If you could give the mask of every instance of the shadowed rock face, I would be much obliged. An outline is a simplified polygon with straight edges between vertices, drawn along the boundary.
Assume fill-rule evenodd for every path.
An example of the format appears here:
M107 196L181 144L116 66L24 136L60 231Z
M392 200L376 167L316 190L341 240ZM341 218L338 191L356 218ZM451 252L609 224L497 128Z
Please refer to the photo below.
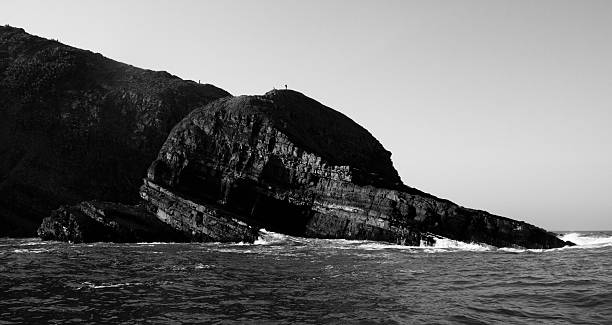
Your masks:
M52 212L50 217L45 218L37 232L42 239L68 241L76 243L87 242L183 242L189 240L189 234L185 234L158 219L143 207L137 206L129 206L116 203L93 201L86 201L73 206L63 206Z
M201 242L239 242L252 243L258 238L259 232L259 228L241 221L236 215L222 208L199 204L168 191L150 182L145 181L147 186L142 189L141 196L150 203L148 206L150 211L156 214L158 219L183 233L188 237L190 241Z
M155 157L171 128L194 108L230 94L216 87L182 80L165 72L145 70L111 60L100 55L27 34L21 29L0 26L0 225L0 236L33 236L41 220L60 205L95 199L128 203L138 201L138 189L149 165Z
M552 248L569 244L558 239L555 235L535 226L463 207L403 185L390 159L390 153L367 131L345 116L299 93L292 91L273 91L261 96L244 96L221 99L194 111L174 127L148 172L147 179L141 189L141 196L150 203L159 217L176 224L184 231L205 232L211 229L199 220L213 220L220 212L252 225L287 234L310 237L378 240L417 246L421 241L431 242L436 234L458 240L479 242L497 246L517 246L531 248ZM172 205L167 202L187 200L193 205Z

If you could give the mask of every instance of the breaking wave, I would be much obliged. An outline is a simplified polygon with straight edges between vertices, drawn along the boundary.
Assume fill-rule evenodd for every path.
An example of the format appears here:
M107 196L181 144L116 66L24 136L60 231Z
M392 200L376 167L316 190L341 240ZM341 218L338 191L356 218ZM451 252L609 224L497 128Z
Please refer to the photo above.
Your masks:
M260 234L258 238L254 243L256 245L267 245L278 244L286 242L293 238L292 236L286 235L265 230L266 229L261 229Z
M327 239L319 239L295 237L261 229L259 238L254 243L254 245L305 245L326 246L331 248L340 249L380 250L386 249L409 250L415 251L434 252L463 251L491 251L497 248L488 245L477 243L467 243L446 238L439 236L435 236L435 242L432 246L423 242L418 246L410 246L365 240Z
M435 238L435 242L432 246L422 241L419 246L407 246L382 242L362 240L328 239L318 239L295 237L261 229L259 238L254 243L254 245L272 246L273 245L312 245L325 246L338 249L355 249L372 250L395 249L431 252L475 251L477 252L488 251L521 252L539 252L550 251L545 249L498 248L484 244L478 243L470 243L458 241L439 236L430 235ZM551 250L555 250L577 248L594 248L612 246L612 233L608 232L598 232L584 233L572 232L559 235L559 238L565 241L570 241L578 245L573 247L568 246Z
M97 284L87 281L84 282L80 284L77 288L77 290L86 288L93 289L114 288L118 288L127 286L142 285L142 283L136 282L114 283L103 283Z
M612 265L609 257L612 253L612 233L562 233L559 238L573 241L582 246L548 250L499 249L441 238L432 246L404 246L372 241L301 238L263 231L255 244L193 243L140 245L107 243L74 245L58 242L37 246L33 239L0 239L0 277L1 290L0 318L27 324L58 322L69 324L96 323L116 323L129 317L134 323L159 322L194 323L356 323L360 322L453 324L458 323L541 323L606 324L612 302Z
M18 254L29 253L34 254L38 254L53 251L53 249L37 248L34 248L30 249L15 249L11 252Z
M591 248L612 246L612 235L608 232L600 232L584 233L572 232L570 233L566 233L559 236L560 239L566 241L570 241L574 243L579 247L586 247Z
M441 249L454 250L477 251L486 251L495 250L495 247L484 244L478 243L468 243L454 240L438 236L436 236L435 242L433 246L428 246L421 242L421 247L429 247Z

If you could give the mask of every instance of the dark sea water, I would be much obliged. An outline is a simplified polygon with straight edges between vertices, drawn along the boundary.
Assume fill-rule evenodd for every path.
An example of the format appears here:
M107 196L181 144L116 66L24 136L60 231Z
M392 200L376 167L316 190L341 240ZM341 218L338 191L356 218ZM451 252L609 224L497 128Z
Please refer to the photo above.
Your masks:
M73 244L41 241L37 239L0 239L0 324L142 323L169 324L190 323L325 324L612 324L612 232L568 233L563 238L578 243L579 247L547 250L499 249L444 240L438 242L435 247L405 247L364 241L320 240L297 238L267 232L254 244Z

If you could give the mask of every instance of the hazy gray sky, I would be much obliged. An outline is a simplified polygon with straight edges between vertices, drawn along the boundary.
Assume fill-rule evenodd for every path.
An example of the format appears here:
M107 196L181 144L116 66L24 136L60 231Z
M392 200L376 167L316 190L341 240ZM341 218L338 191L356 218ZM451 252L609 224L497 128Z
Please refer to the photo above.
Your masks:
M165 70L182 78L211 83L235 94L260 94L284 84L344 113L371 131L392 154L393 162L405 183L463 205L530 222L552 230L612 230L612 1L405 1L108 1L4 1L0 2L0 23L26 28L28 32L101 53L114 59L148 69Z

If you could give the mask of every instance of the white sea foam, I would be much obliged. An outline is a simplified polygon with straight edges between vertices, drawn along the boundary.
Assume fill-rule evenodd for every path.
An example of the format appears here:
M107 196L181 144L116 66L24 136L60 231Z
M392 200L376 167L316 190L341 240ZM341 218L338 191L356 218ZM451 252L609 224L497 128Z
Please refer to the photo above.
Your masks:
M46 241L42 241L39 239L33 239L33 240L18 244L18 246L31 246L46 245L53 244L56 242Z
M411 250L416 252L420 251L428 253L444 252L467 251L483 252L486 251L498 251L517 253L528 252L539 253L549 251L569 249L567 247L552 249L499 248L480 243L470 243L458 241L435 235L429 234L435 239L435 243L431 245L423 241L419 246L409 246L380 242L361 240L329 239L313 239L294 237L261 229L259 238L254 243L254 245L276 245L289 243L303 245L320 245L332 248L348 250L352 249L369 250L379 250L392 249ZM559 236L560 239L578 244L573 248L594 248L599 247L612 246L612 235L592 233L588 234L582 233L568 233Z
M526 252L539 253L548 251L552 251L564 249L567 247L558 248L546 249L531 249L523 248L505 247L501 247L503 248L498 248L497 250L506 252L515 253L522 253Z
M503 247L498 249L500 251L515 253L520 253L528 251L528 249L520 248L507 247Z
M608 234L603 234L591 233L589 234L573 232L560 235L559 238L565 241L570 241L574 243L579 247L585 247L589 248L600 247L612 246L612 236Z
M350 249L373 250L396 249L408 250L412 250L419 247L386 243L384 242L360 241L353 241L353 243L347 240L346 243L338 243L345 245L336 248L345 249Z
M488 251L496 249L491 246L479 243L468 243L454 240L439 236L435 236L435 241L434 245L430 246L426 245L425 243L421 242L421 247L426 247L436 249L454 250L469 251Z
M606 234L580 233L575 232L571 233L562 234L558 236L561 240L573 242L577 246L566 246L558 248L548 249L535 249L513 248L506 247L498 249L501 251L516 253L528 252L537 253L552 251L560 251L569 249L594 248L612 246L612 236Z
M117 288L127 286L139 285L143 283L136 282L116 283L107 283L95 284L91 282L86 281L81 284L82 285L78 287L78 289L89 288L93 289L110 288Z
M478 243L468 243L449 239L444 237L431 235L436 241L431 245L422 240L419 246L410 246L380 242L364 241L359 241L351 247L368 250L397 249L403 250L422 251L428 253L459 251L487 251L494 250L494 247ZM345 241L350 243L352 241Z
M419 246L410 246L364 240L326 239L311 239L295 237L269 231L261 229L259 238L253 243L256 245L276 245L286 243L313 245L321 245L337 249L349 250L353 249L366 250L378 250L393 249L432 252L465 251L487 251L494 250L494 247L477 243L467 243L446 238L440 236L430 235L435 238L435 242L432 246L422 241Z
M0 244L0 247L21 246L31 246L48 245L52 245L57 243L59 242L51 241L41 241L40 239L36 238L29 238L25 241L20 243L12 243Z
M210 264L197 263L195 266L195 269L208 269L214 267L214 265Z
M53 249L37 248L34 248L30 249L17 249L13 250L13 253L28 253L37 254L46 252L53 251Z
M258 238L254 243L256 245L266 245L277 244L285 242L289 240L290 240L291 236L285 235L278 233L272 232L265 229L261 229L260 234Z

